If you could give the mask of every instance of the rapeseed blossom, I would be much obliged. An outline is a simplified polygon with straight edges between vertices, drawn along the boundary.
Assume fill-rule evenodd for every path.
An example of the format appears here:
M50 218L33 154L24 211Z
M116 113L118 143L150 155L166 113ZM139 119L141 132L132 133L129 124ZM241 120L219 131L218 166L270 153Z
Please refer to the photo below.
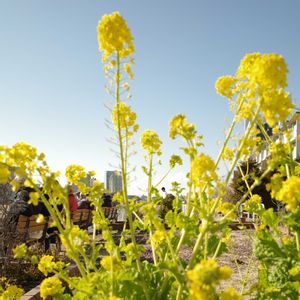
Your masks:
M136 113L132 111L130 106L129 106L124 102L120 102L116 103L112 111L111 117L113 123L116 130L118 130L119 125L121 129L125 129L131 127L132 127L133 132L136 132L138 129L138 125L134 122L136 122Z
M217 299L217 297L215 289L215 285L219 283L220 280L226 279L230 278L232 271L229 267L225 266L221 267L217 265L216 261L212 259L206 259L208 260L203 260L198 264L191 270L187 271L187 277L189 281L189 299L201 300L212 299Z
M182 165L182 160L180 156L176 155L172 155L170 159L169 164L171 168L174 168L176 164L181 165Z
M113 268L115 270L120 270L121 268L121 263L119 259L117 257L113 256L106 256L102 258L100 264L101 262L101 266L106 270L109 271Z
M287 179L287 180L283 182L281 187L279 191L276 194L276 199L286 204L286 209L290 211L295 211L299 208L300 202L300 178L296 176L292 176Z
M10 177L10 173L8 167L7 167L4 165L0 164L0 184L6 184L8 181Z
M191 179L197 187L203 188L207 183L212 181L213 180L217 180L217 175L215 171L215 164L213 160L207 155L201 153L192 161L191 168Z
M226 290L220 293L220 300L240 300L242 299L242 295L238 294L233 288L227 288Z
M159 137L157 133L151 130L145 130L141 137L140 141L142 148L150 154L154 154L155 153L159 155L161 154L161 150L160 147L162 143L162 142L159 138Z
M57 262L53 261L54 257L49 255L44 255L40 260L39 265L38 263L38 268L46 277L49 273L53 273L56 271L62 270L65 266L65 263L58 261L60 262Z
M72 165L71 165L66 168L65 175L69 183L74 184L76 184L81 180L86 178L87 174L84 168L85 167L83 167L79 165L74 164Z
M253 116L255 109L259 108L267 123L272 127L276 122L285 120L292 111L293 105L289 93L284 90L287 85L287 67L283 57L277 54L268 54L252 53L246 55L241 61L240 65L234 77L228 76L221 76L216 82L216 89L218 93L232 100L233 95L236 94L236 105L231 101L231 106L237 113L237 120L244 118L250 120Z
M186 122L186 118L183 114L179 114L175 116L174 116L170 122L169 123L169 128L170 126L169 133L169 137L174 140L177 135L183 136L182 137L186 140L191 140L195 138L196 134L195 125Z
M124 18L120 14L119 12L114 12L109 15L104 15L99 23L97 28L98 34L99 50L103 52L102 61L106 62L110 56L114 53L118 54L120 58L124 58L131 55L134 51L133 40L132 36Z
M231 98L232 97L234 93L233 88L234 85L237 81L237 79L231 76L220 76L216 82L215 86L217 93L225 97Z
M14 258L16 258L21 259L25 257L27 253L27 248L26 244L22 243L24 244L21 244L17 246L13 249Z
M40 287L40 296L44 299L46 299L49 295L49 297L56 296L63 293L64 291L64 286L63 288L62 283L58 278L54 277L51 277L43 280Z

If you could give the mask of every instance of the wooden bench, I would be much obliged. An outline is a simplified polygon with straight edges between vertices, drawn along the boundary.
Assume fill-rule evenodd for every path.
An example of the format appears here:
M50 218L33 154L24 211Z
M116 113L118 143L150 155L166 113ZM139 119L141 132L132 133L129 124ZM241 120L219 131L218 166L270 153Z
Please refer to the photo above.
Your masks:
M73 224L77 225L81 228L83 229L87 229L92 223L92 213L91 209L79 209L75 211L74 211L71 216L73 223Z
M38 242L42 243L45 241L48 227L48 217L43 217L45 218L41 220L41 218L38 219L39 215L34 215L29 217L27 216L20 215L17 222L16 229L16 238L21 242L28 244L30 244L34 242Z

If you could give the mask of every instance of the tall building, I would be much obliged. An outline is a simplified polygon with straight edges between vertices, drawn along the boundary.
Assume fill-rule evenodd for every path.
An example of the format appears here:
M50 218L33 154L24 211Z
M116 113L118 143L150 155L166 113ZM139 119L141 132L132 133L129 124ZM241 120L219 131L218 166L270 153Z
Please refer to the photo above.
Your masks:
M110 191L111 193L115 193L121 191L122 189L122 176L120 172L118 171L106 171L105 173L105 177L106 189Z

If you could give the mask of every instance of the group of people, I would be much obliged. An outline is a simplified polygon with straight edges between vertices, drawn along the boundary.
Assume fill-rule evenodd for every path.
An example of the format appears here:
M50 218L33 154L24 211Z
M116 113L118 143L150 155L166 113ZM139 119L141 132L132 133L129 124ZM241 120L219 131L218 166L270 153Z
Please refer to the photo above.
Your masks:
M50 215L43 201L39 201L37 205L30 203L30 193L37 191L34 188L28 187L21 183L19 189L16 193L12 203L11 203L9 211L10 219L16 221L18 220L19 215L29 216L41 214L44 216L48 216ZM86 196L79 194L80 193L75 194L72 186L68 185L68 201L69 211L72 213L79 209L92 209L91 205ZM103 195L102 199L103 201L103 206L110 207L112 202L112 196L108 193ZM43 192L42 187L40 189L46 199L49 199L49 196ZM57 206L57 207L60 212L63 208L63 205L61 204Z

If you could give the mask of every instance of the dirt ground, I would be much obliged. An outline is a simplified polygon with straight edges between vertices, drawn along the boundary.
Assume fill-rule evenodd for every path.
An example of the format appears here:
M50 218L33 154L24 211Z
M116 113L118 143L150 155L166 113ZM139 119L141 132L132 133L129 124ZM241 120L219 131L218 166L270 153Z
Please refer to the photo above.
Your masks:
M253 237L254 233L254 229L249 229L245 230L234 230L231 232L228 252L223 254L217 259L220 265L224 266L225 265L230 267L233 271L230 280L222 281L219 287L222 291L223 290L228 287L232 287L236 289L236 291L243 293L249 289L252 285L256 283L258 262L252 254L251 238ZM152 257L151 250L149 245L145 245L145 251L143 254L142 258L152 262ZM191 253L191 248L183 248L180 252L180 256L184 259L189 260ZM243 296L243 300L251 298L247 296Z

